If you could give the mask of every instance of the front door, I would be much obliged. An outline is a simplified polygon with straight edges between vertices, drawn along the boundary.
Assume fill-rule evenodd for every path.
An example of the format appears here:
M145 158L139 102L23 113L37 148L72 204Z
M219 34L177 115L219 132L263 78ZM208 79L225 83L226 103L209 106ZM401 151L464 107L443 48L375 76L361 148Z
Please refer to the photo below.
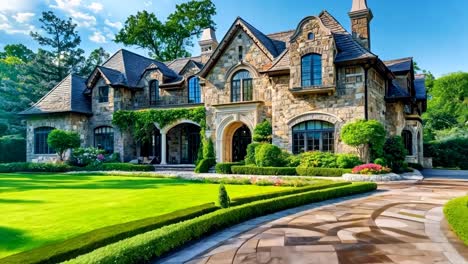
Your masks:
M252 139L251 134L249 128L245 125L243 125L243 126L237 129L233 136L232 145L232 161L234 162L238 162L244 160L247 153L247 146L251 143Z

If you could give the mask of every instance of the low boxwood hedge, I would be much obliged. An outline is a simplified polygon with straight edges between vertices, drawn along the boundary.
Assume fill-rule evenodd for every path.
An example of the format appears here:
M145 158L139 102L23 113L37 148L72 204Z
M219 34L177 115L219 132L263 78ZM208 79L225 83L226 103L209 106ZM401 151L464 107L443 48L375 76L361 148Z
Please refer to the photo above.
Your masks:
M267 167L245 166L232 166L231 169L234 175L235 174L256 175L281 175L285 176L292 175L296 175L296 170L295 168L287 167Z
M43 163L20 162L16 162L18 163L4 163L0 164L0 172L56 172L65 172L73 170L73 167L66 164Z
M48 245L13 255L0 260L0 263L17 264L48 263L56 263L68 260L115 242L165 226L196 217L220 209L213 203L192 207L166 214L116 225L109 226L91 231L67 240L57 243Z
M462 241L468 246L468 195L463 197L457 198L450 201L445 205L444 209L444 213L448 222L453 230Z
M118 242L104 247L87 254L66 262L70 264L94 263L105 264L109 263L116 264L148 263L160 256L185 244L208 234L250 219L286 209L324 200L371 191L376 189L377 185L374 183L354 183L348 185L296 194L259 201L238 206L219 210L184 222L171 225L130 238Z
M312 176L333 177L340 177L344 174L347 173L351 173L351 169L331 168L327 168L307 167L300 166L296 168L296 170L297 174L301 176Z
M199 164L196 166L195 171L197 173L207 173L210 169L212 167L216 165L216 159L214 158L206 158L202 160L201 160Z
M226 163L217 163L215 167L216 173L223 174L232 174L232 169L231 171L232 166L240 166L244 164L243 162L230 162Z
M288 195L293 194L307 192L309 191L322 189L342 186L351 184L351 182L335 182L331 183L323 183L315 184L303 187L286 190L255 195L246 196L234 198L230 201L232 206L236 206L256 201L260 200L264 200Z
M82 168L82 170L89 171L114 171L112 170L119 171L153 171L155 170L154 166L150 165L131 164L129 163L102 163L96 166L89 166Z

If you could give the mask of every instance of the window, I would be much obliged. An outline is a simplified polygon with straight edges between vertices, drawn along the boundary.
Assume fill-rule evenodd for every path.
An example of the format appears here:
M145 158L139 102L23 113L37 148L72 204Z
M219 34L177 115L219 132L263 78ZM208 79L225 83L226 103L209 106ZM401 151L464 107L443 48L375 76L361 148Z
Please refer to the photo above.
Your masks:
M240 46L238 48L238 56L240 61L244 60L243 59L243 48L244 47Z
M333 124L323 121L313 120L315 121L308 121L298 124L292 128L293 138L293 153L297 154L310 151L315 151L334 152L334 137L335 129Z
M413 145L412 134L411 132L407 130L403 130L402 132L402 136L405 147L408 155L413 155Z
M100 86L98 89L98 102L101 103L108 102L109 100L109 86Z
M188 82L188 103L199 103L201 102L200 89L199 78L197 77L191 77Z
M363 81L363 77L362 73L359 69L358 67L347 67L345 70L346 83L362 83Z
M49 133L55 128L51 127L39 127L34 130L34 153L37 154L54 154L55 152L53 149L48 146L47 140Z
M108 153L113 153L114 151L114 132L112 127L104 126L103 127L99 127L94 130L94 145L96 148L103 149Z
M231 82L231 101L234 102L249 101L253 100L253 80L249 71L245 70L241 70L234 74L234 75Z
M307 36L308 40L314 40L315 36L314 33L308 33L308 38Z
M321 55L317 54L310 54L303 57L302 58L301 68L302 76L301 74L302 80L302 87L314 86L318 86L322 85L322 59Z
M150 82L150 105L155 105L160 101L159 86L159 82L158 80L154 80Z

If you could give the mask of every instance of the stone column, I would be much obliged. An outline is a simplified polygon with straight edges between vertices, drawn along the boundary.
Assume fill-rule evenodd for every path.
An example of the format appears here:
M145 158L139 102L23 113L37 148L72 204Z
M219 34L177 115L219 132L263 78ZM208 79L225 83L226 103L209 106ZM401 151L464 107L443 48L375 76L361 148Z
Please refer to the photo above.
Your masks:
M167 133L161 131L161 160L160 164L162 165L166 165L167 163L167 142L166 137Z

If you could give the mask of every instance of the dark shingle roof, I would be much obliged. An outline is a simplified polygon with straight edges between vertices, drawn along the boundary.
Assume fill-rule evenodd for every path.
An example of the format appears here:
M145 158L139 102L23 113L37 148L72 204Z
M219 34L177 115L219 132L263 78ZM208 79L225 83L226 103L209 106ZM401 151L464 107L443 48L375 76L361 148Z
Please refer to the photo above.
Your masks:
M425 84L425 75L423 74L417 74L419 75L415 75L414 85L416 94L416 99L419 100L427 100L427 92Z
M108 68L101 66L99 66L97 67L108 81L113 85L122 85L127 86L128 84L124 75L120 72L119 71Z
M326 11L323 11L319 16L323 23L333 34L338 51L338 53L335 59L335 62L341 62L354 60L358 59L373 58L377 58L377 56L370 52L355 41L350 33L346 31L340 23L332 16Z
M166 63L166 65L176 73L179 74L183 73L182 72L189 62L193 62L199 69L203 68L203 64L201 62L201 57L199 56L197 57L193 57L177 59Z
M277 43L264 34L253 26L244 20L240 17L238 19L244 24L251 33L255 36L270 53L273 57L277 57L281 52L278 52L277 47L277 45L282 45L281 42Z
M175 79L179 77L178 74L169 68L163 63L137 54L124 49L121 49L108 59L102 66L111 69L115 70L123 74L127 83L128 87L137 87L139 81L141 76L148 67L153 64L161 71L164 76Z
M70 74L58 84L30 108L20 113L22 115L33 115L51 113L70 112L86 114L90 114L92 113L89 99L85 97L84 93L83 93L86 88L86 79L74 74Z
M405 89L401 88L395 80L393 80L390 84L388 88L388 98L406 98L410 97L410 95Z
M413 58L408 57L410 58L403 58L394 60L384 61L384 63L391 71L395 73L402 72L407 72L411 70L413 59Z

